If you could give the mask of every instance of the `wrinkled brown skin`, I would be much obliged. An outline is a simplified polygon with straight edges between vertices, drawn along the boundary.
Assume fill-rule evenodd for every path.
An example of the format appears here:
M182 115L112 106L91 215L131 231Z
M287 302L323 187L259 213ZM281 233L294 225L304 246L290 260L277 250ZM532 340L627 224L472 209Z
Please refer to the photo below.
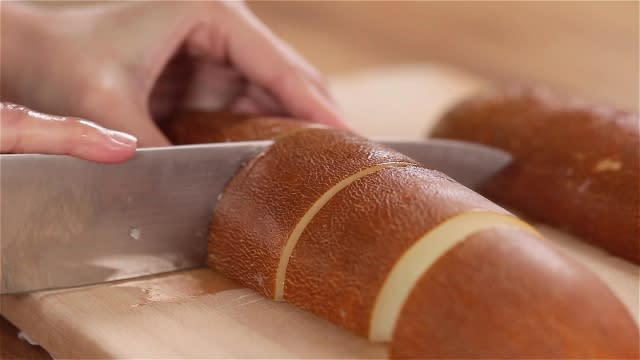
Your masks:
M285 283L285 300L331 321L364 337L368 337L371 314L377 296L387 276L397 261L409 247L437 225L455 215L472 211L508 213L503 209L439 172L414 166L406 167L385 168L356 181L333 197L311 221L301 236L288 265Z
M316 200L340 181L361 170L380 164L392 162L403 162L415 164L413 160L399 153L360 137L340 130L311 128L282 137L238 173L227 186L215 210L209 234L209 264L223 274L273 299L275 288L275 277L282 249L294 227Z
M478 96L460 104L447 113L433 131L431 136L472 141L504 149L512 153L515 159L510 166L486 183L480 191L491 199L521 212L535 219L569 230L614 254L640 264L640 169L640 119L638 115L559 96L541 89L511 88ZM621 168L598 168L598 163L607 159L620 162Z
M162 126L164 132L172 143L177 145L237 141L267 140L276 138L289 132L308 127L321 127L321 125L294 119L281 117L258 117L251 115L226 112L194 111L182 112Z
M616 359L638 359L640 335L637 327L630 315L605 284L576 262L551 249L533 235L516 228L498 228L473 234L441 258L423 275L404 306L394 333L391 348L391 357L398 359L458 358L475 359L504 358L533 359L583 359L587 358Z

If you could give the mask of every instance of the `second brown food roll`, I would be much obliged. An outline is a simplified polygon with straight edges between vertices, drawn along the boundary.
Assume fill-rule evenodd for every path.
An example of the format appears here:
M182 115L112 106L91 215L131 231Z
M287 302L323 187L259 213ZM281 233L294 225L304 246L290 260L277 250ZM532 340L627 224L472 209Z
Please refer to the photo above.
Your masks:
M487 182L481 191L491 199L520 211L533 218L569 230L614 254L640 264L640 117L636 114L622 111L557 94L543 88L511 87L478 95L459 104L446 114L432 132L432 136L470 141L504 149L514 156L513 163Z

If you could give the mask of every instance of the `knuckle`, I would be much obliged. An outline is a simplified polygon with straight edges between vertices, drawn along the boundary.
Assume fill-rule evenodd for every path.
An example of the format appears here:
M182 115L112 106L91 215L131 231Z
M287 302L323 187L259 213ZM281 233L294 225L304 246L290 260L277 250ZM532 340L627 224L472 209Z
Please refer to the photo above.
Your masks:
M26 119L29 109L21 105L5 102L1 102L0 108L2 112L0 118L2 125L2 129L8 128L12 128L16 127Z
M92 72L83 75L77 86L79 97L75 100L79 111L77 115L91 117L99 116L100 114L114 104L117 104L117 100L126 87L124 85L122 72L105 62L97 66Z
M29 109L20 105L6 102L2 102L0 105L1 112L0 121L0 152L17 153L23 152L22 135L23 125L28 118Z
M278 71L276 72L267 80L266 87L277 91L281 91L285 88L289 86L293 82L299 81L302 77L302 75L298 68L290 64L287 64Z

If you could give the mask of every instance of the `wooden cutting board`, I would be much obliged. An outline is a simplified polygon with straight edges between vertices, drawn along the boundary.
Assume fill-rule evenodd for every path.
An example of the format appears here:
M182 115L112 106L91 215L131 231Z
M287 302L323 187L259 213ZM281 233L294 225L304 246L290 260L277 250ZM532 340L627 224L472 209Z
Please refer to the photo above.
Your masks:
M387 351L386 346L370 343L310 314L287 304L270 301L208 269L198 269L130 281L19 296L2 296L0 311L9 320L56 358L251 358L255 357L356 358L384 358ZM484 85L477 79L446 67L431 65L416 65L400 67L372 69L335 78L332 82L333 90L347 117L360 132L371 137L404 138L410 139L421 138L443 111L456 101ZM551 239L552 245L577 258L597 273L613 290L638 320L638 286L640 280L637 266L610 256L563 233L544 226L537 227Z

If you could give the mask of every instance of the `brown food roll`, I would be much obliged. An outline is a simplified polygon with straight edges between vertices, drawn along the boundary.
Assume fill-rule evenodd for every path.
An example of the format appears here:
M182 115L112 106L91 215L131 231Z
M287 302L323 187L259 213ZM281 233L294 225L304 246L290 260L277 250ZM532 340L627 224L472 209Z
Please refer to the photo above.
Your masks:
M330 198L331 191L335 191L371 171L388 166L403 166L416 163L406 156L360 137L339 130L309 128L283 137L238 172L227 186L216 207L210 229L209 254L209 264L224 274L270 298L280 298L282 294L275 287L283 288L284 279L277 280L281 257L291 237L295 240L296 233L304 229L304 220L312 218L313 214Z
M516 87L480 95L463 102L448 112L430 134L435 137L465 140L502 148L513 154L514 162L480 188L489 198L539 220L568 230L620 257L640 264L640 169L640 119L638 114L620 111L551 93L546 90L523 87Z
M289 302L315 313L363 336L369 336L369 327L376 298L392 268L405 252L425 234L438 225L459 214L475 212L480 216L487 212L503 215L509 214L503 209L439 172L414 166L383 169L356 181L338 193L318 212L302 234L288 264L286 274L284 298ZM484 226L488 227L493 224L488 220Z
M503 356L525 357L530 354L552 357L580 356L595 348L596 354L634 354L630 338L637 337L637 328L626 311L609 290L584 268L546 248L534 235L535 231L497 206L436 172L418 168L411 159L356 136L336 130L294 129L277 138L276 143L242 169L229 184L219 202L210 228L209 263L226 275L272 298L279 298L277 291L287 283L286 294L295 303L358 333L371 336L371 323L387 324L388 337L376 335L386 341L393 339L391 350L394 357L455 357L462 353L476 357ZM454 290L469 282L471 294L447 299L444 310L454 309L454 314L442 315L439 310L429 311L429 301L437 301L450 292L438 289L444 282L423 280L433 275L457 278L450 287ZM475 310L467 305L475 293L483 304L508 304L515 309L494 308ZM456 321L455 311L481 317L456 326L447 324L446 316ZM446 333L432 333L430 318L443 317ZM443 265L469 251L474 262L457 261L443 269ZM521 332L520 339L530 334L535 341L513 341L513 328ZM499 313L487 323L481 322L484 311ZM579 337L583 337L585 350L580 352L567 344L577 345ZM507 320L516 313L522 314L509 329ZM397 308L396 318L389 316L389 303ZM626 333L606 346L607 339L620 333ZM567 322L554 327L553 316ZM613 319L603 324L601 312ZM509 341L511 345L502 349L495 345ZM492 333L494 325L508 329ZM466 346L450 349L451 342ZM566 301L572 302L573 308L566 309ZM534 323L542 324L540 329L532 328ZM404 291L407 297L395 296Z
M581 265L549 248L529 233L513 228L498 228L475 233L440 259L420 280L405 304L397 324L391 348L391 358L423 359L428 358L531 358L566 359L570 358L635 359L639 357L639 335L637 326L627 311L604 284Z
M171 142L177 145L219 142L264 140L273 139L289 132L311 127L324 127L323 125L282 117L269 117L226 112L219 112L197 111L193 110L181 113L162 126L164 132Z

